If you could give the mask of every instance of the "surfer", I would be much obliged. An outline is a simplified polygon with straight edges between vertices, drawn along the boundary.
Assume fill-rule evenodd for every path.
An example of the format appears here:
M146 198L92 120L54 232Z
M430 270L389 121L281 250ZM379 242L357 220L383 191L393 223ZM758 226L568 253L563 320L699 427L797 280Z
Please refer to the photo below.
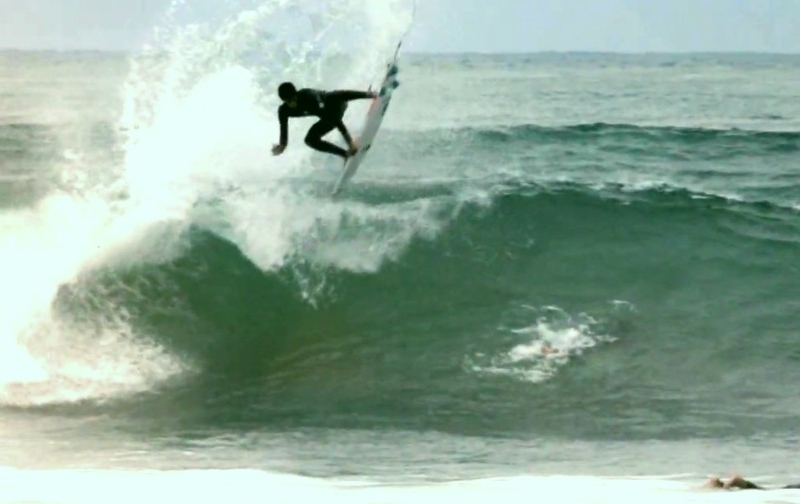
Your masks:
M278 94L283 103L278 107L278 115L280 126L280 139L279 144L273 146L272 153L279 156L285 149L288 143L288 117L296 117L315 116L320 119L310 127L306 135L305 140L306 145L316 150L340 156L345 160L356 153L357 147L342 120L349 101L359 99L376 98L376 93L369 91L357 91L345 90L327 91L305 88L297 90L292 82L283 82L278 88ZM322 139L327 134L335 128L338 129L348 145L348 151Z
M751 489L762 490L766 490L766 488L760 486L738 475L732 475L726 483L719 478L715 477L709 479L705 486L709 488L720 489L734 489L747 490ZM798 483L776 488L777 489L800 489L800 483Z

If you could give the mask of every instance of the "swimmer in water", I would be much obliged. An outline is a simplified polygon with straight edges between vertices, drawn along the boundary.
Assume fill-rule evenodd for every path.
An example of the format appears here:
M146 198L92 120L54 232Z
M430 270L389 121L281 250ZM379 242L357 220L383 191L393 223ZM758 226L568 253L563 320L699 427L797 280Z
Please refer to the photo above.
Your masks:
M705 485L707 488L731 490L735 489L740 490L769 490L767 488L760 486L738 475L734 475L729 478L727 482L723 481L719 478L715 477L709 479ZM796 483L781 487L773 488L774 489L800 489L800 483Z

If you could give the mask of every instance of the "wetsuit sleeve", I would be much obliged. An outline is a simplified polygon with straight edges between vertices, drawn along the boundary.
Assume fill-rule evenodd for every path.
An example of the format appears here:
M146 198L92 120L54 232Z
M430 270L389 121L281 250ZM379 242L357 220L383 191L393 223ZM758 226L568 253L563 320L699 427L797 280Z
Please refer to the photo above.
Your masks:
M278 110L278 115L280 126L280 145L284 147L288 144L288 115L284 105L281 105Z
M373 94L369 92L358 91L352 90L338 90L329 92L326 96L326 99L341 101L349 101L359 99L363 99L372 98Z

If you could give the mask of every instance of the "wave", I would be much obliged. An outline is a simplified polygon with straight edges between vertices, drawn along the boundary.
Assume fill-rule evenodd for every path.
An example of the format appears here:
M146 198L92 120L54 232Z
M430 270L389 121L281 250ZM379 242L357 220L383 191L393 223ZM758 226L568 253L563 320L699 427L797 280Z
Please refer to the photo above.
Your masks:
M471 187L464 192L481 188L491 192L493 186L539 184L550 187L571 184L598 189L611 188L636 192L653 188L668 191L685 191L701 197L716 197L755 204L764 203L790 209L800 208L800 181L794 168L800 141L800 133L660 127L600 123L555 127L533 125L481 128L445 128L426 132L392 131L390 147L376 153L383 156L378 163L395 167L393 180L386 183L397 186L401 183L434 186L437 182L431 174L446 182L460 180Z
M264 271L234 242L195 225L190 229L180 255L155 263L103 269L74 284L66 284L58 293L56 312L87 334L123 333L147 347L126 354L154 357L154 350L184 357L185 369L250 379L273 371L266 363L292 359L293 349L331 347L358 348L372 324L394 320L400 333L423 320L428 324L447 323L447 305L463 310L480 300L485 318L475 322L494 328L510 300L500 296L494 305L479 294L510 289L540 303L567 306L581 296L563 291L561 268L585 268L603 256L602 268L614 274L602 281L614 283L633 281L639 273L663 262L672 264L686 275L710 269L739 274L755 266L753 251L785 256L782 260L760 265L777 275L791 264L800 224L782 209L704 197L680 191L649 190L635 195L576 187L548 188L525 186L496 197L490 205L466 204L434 235L414 234L392 261L380 252L381 266L367 270L319 253L323 250L343 250L352 255L364 255L366 241L381 245L385 230L361 224L355 246L346 228L320 235L318 246L308 241L277 267ZM594 333L581 330L580 338L563 344L580 349ZM711 241L718 245L699 256L688 249ZM419 340L412 344L420 353L435 342ZM642 287L658 291L660 276L656 276ZM359 326L357 313L367 313L367 327ZM178 371L182 367L162 362L159 369ZM671 238L683 245L664 248ZM549 261L557 261L558 270L549 271ZM357 319L336 320L347 312ZM379 343L371 342L361 349L367 351ZM156 339L139 335L142 328ZM528 271L523 275L514 272L519 266ZM579 273L571 282L584 282ZM443 318L432 315L445 309Z
M56 152L57 139L50 127L38 124L17 123L15 124L0 124L0 153L2 153L2 165L5 173L19 169L19 162L33 158L51 158L55 156Z
M3 406L58 408L55 412L108 413L146 421L157 417L158 428L190 429L283 426L426 429L475 433L546 432L557 435L574 412L590 410L597 422L583 434L605 439L612 423L632 437L694 436L702 422L726 417L728 433L752 428L734 414L745 400L707 386L721 375L744 379L752 372L785 372L796 367L796 355L770 351L791 345L794 334L776 329L793 316L799 222L795 213L777 207L733 201L666 187L634 192L578 185L507 184L488 200L460 200L450 192L432 197L447 202L441 225L433 233L412 232L397 253L368 269L318 253L322 250L347 250L358 261L383 243L385 216L403 207L362 214L356 232L339 226L299 243L280 261L265 269L235 236L226 236L194 217L190 226L148 232L120 257L133 254L131 261L102 261L63 282L44 313L49 337L33 336L23 348L28 356L45 361L49 376L17 376L3 387ZM626 409L631 406L684 418L680 426L664 433L662 422ZM14 284L38 287L56 271L41 258L42 273ZM758 381L759 397L784 393L770 382ZM769 358L740 351L755 337ZM25 324L28 293L20 290L14 299ZM779 424L785 412L779 409L763 413ZM21 360L3 349L3 358ZM51 295L40 293L45 308ZM674 373L678 361L686 373Z
M459 142L467 145L476 143L495 146L499 148L510 143L555 144L573 145L582 142L619 143L621 147L635 150L642 144L657 146L666 152L676 146L683 147L685 155L695 155L702 159L712 159L746 154L754 156L772 153L792 153L800 151L800 132L790 131L762 131L752 130L693 128L669 126L649 126L630 124L591 123L560 126L556 127L528 124L503 127L449 129L427 134L449 139L457 138Z

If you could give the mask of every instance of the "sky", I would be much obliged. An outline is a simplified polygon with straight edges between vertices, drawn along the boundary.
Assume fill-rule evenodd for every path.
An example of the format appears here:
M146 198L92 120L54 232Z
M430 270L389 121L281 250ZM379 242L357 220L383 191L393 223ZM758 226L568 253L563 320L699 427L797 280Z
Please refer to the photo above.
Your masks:
M800 53L800 0L418 0L416 21L405 44L406 50L417 52L526 52L549 51L657 52L713 52L742 51ZM69 50L76 49L137 50L169 3L165 0L0 0L0 48ZM213 4L224 0L185 0L191 4Z

